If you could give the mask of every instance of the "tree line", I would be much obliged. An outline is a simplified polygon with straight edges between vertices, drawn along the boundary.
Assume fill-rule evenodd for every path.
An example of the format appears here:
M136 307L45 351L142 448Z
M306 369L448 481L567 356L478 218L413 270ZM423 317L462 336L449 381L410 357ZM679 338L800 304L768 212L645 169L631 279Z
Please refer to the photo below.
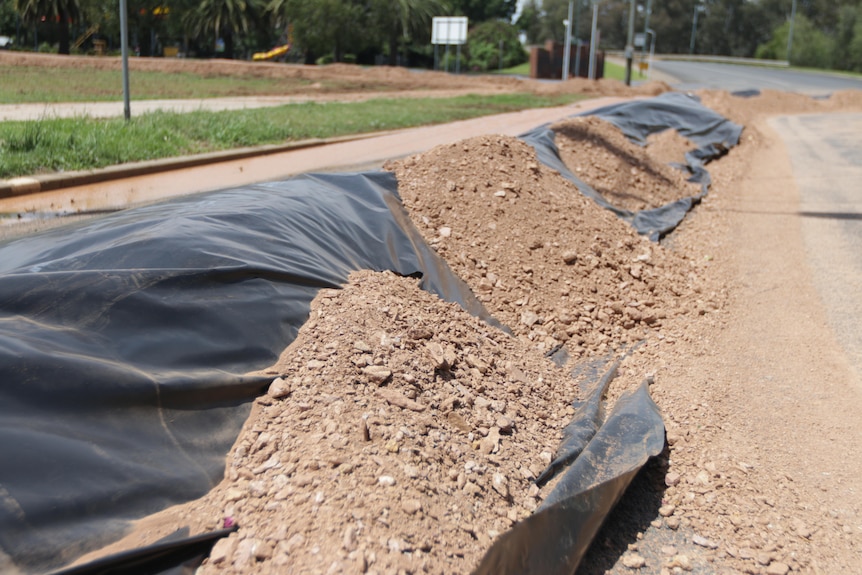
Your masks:
M517 7L517 0L127 0L130 42L135 54L158 57L166 45L176 46L188 55L203 57L247 58L256 52L291 43L290 59L306 63L335 62L382 63L427 66L433 62L433 50L430 45L432 18L436 16L467 16L471 26L471 45L464 48L466 58L472 50L471 64L478 69L519 64L525 60L526 55L518 40L517 29L510 23ZM105 39L109 49L119 50L119 0L0 0L0 33L16 36L20 48L39 49L67 54L92 47L92 39Z
M862 71L862 0L797 0L794 21L791 55L787 54L793 0L636 0L636 31L643 33L646 26L655 32L655 49L657 53L715 55L789 60L792 65ZM569 0L527 0L517 23L518 28L526 32L529 43L542 43L548 38L563 42ZM601 0L598 13L598 26L601 32L601 48L621 50L625 47L630 3L626 0ZM592 10L589 0L575 0L574 35L585 42L589 40Z
M483 70L514 65L527 59L518 39L519 33L530 44L542 44L548 40L563 41L569 0L527 0L513 24L518 0L128 0L131 41L137 54L160 55L162 46L179 46L187 55L249 58L252 53L291 42L289 59L308 63L332 61L431 67L435 57L430 43L431 19L435 16L467 15L471 28L464 54L467 69ZM787 54L793 0L636 0L636 31L643 33L647 27L654 32L656 52L788 59L794 65L862 71L862 0L796 0L791 54ZM109 47L119 47L118 0L0 0L0 33L19 38L19 45L37 49L49 41L63 53L74 51L76 41L98 25L97 35L107 40ZM630 0L601 0L597 7L602 49L619 50L625 47ZM590 40L591 0L574 0L573 33L581 42Z

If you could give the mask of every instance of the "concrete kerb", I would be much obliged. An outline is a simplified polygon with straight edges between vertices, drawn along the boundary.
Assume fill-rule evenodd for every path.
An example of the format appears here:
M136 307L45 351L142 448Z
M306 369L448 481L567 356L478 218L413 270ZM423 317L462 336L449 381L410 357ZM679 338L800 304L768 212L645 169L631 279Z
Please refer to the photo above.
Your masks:
M71 187L194 167L204 165L320 146L383 136L398 132L394 130L325 138L315 138L281 144L242 148L195 155L177 157L115 165L100 169L55 173L0 180L0 199L22 196Z

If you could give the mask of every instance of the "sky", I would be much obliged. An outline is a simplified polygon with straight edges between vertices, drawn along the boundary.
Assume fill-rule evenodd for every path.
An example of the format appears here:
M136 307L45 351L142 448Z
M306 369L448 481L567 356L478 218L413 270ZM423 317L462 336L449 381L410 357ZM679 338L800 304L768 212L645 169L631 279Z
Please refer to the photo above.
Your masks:
M516 12L513 18L513 22L516 21L520 14L526 1L527 0L518 0L518 3Z

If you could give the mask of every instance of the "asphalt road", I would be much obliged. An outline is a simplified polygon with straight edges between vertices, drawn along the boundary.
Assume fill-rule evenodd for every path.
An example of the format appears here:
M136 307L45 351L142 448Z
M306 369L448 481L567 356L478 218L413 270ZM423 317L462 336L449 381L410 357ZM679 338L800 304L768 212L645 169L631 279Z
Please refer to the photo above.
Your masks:
M755 89L769 89L800 93L814 96L827 95L835 91L849 89L862 89L862 79L821 72L808 72L786 69L702 62L660 60L652 63L655 71L674 77L678 82L668 82L677 90L693 90L702 88L721 89L732 91Z
M770 122L785 142L791 161L800 196L801 228L816 287L826 307L829 320L858 374L862 376L862 272L862 114L841 114L788 116L774 118Z

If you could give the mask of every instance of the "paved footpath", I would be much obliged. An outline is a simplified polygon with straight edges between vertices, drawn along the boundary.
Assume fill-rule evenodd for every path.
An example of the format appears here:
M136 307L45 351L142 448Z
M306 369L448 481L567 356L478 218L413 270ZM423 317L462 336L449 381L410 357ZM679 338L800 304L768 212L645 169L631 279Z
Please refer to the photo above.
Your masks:
M33 103L0 105L0 121L14 121L35 120L45 118L78 117L85 116L104 118L122 116L124 112L123 101L113 102ZM135 100L130 103L132 115L141 114L160 110L182 112L202 110L219 111L266 107L308 101L312 98L306 97L245 97L186 100L181 99L171 100Z

